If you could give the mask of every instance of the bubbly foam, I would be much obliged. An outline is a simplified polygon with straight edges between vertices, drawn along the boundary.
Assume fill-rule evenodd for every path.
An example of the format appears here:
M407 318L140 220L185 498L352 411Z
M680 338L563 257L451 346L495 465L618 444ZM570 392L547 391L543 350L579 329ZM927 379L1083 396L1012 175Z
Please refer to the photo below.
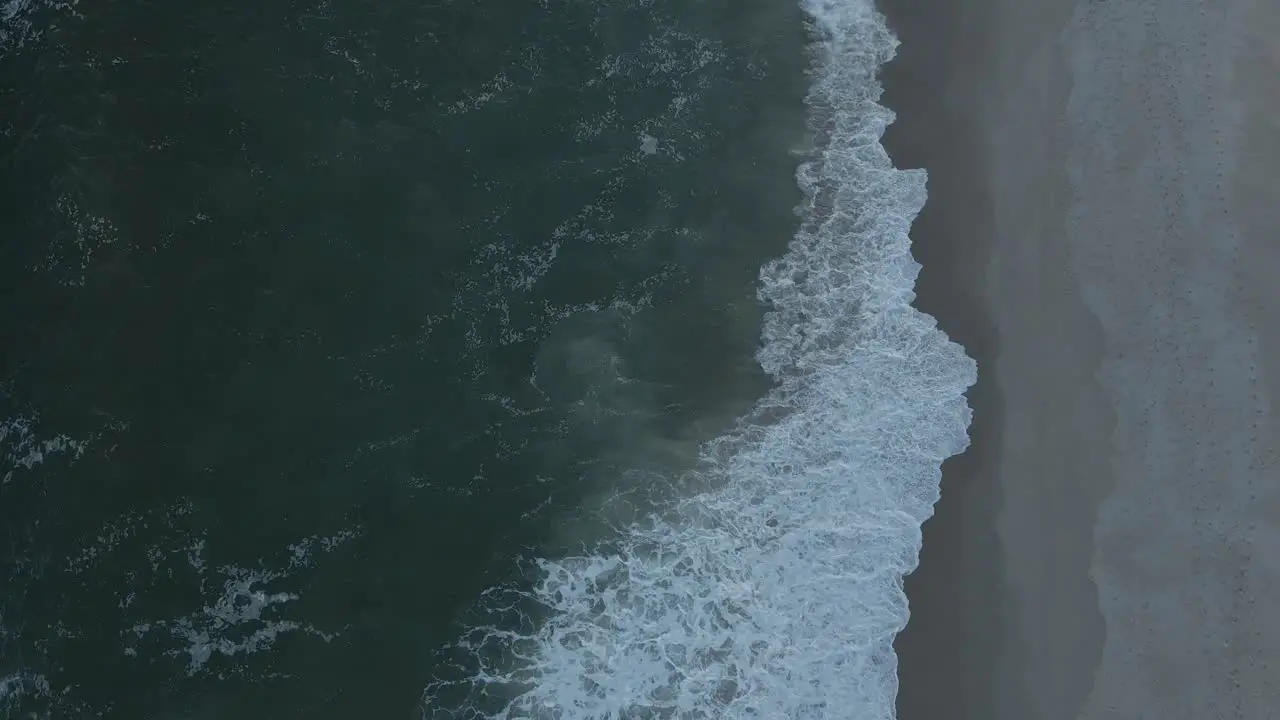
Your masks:
M37 41L43 33L49 21L49 17L59 14L74 14L78 0L0 0L0 58L23 48L27 43Z
M293 633L316 637L327 643L340 635L335 631L325 631L309 623L287 619L288 605L302 598L300 593L279 589L300 570L314 566L316 552L331 553L358 535L355 529L347 529L326 537L310 536L288 546L287 565L277 558L278 571L270 569L265 559L259 559L257 568L226 565L211 568L204 558L206 537L191 539L184 545L168 548L151 545L146 552L155 572L177 559L184 559L196 578L205 601L202 607L187 615L165 619L150 619L136 622L122 634L125 656L153 661L157 651L168 657L186 660L186 675L211 674L227 677L254 673L246 664L220 661L272 649L281 636ZM107 547L102 551L82 554L90 563L113 549L113 538L125 534L114 528L98 541ZM125 610L134 604L135 596L132 592L120 599L120 607ZM165 513L171 518L189 511L181 505ZM139 518L123 518L120 529L137 525Z
M14 672L0 678L0 711L7 713L17 711L18 703L25 697L48 697L50 693L50 686L48 680L43 675L25 672Z
M536 561L541 577L530 590L496 590L489 599L509 621L475 628L454 646L478 668L465 684L472 715L505 718L892 718L897 682L892 640L909 618L901 579L917 564L921 526L938 498L941 462L966 446L970 413L962 394L976 379L976 365L936 327L935 320L910 308L919 266L911 257L907 230L925 201L925 174L894 169L879 140L894 115L880 105L876 70L893 55L897 43L868 0L804 1L817 35L814 82L808 100L820 152L799 168L803 224L787 254L763 269L760 297L773 307L764 325L760 362L778 385L733 432L704 446L699 473L713 479L706 492L674 502L670 511L624 529L610 545L578 556ZM442 698L458 684L440 681L428 686L424 699L427 716L444 707Z
M94 438L75 439L65 434L43 435L40 431L40 420L38 415L16 415L0 421L0 485L8 484L24 471L30 471L56 455L66 454L72 462L80 459Z

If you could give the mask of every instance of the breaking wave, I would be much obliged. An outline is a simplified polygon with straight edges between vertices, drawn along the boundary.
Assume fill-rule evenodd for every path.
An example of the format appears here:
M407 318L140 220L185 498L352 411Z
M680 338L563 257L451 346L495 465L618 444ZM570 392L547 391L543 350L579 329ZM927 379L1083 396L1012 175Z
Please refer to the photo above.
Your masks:
M970 411L962 394L976 379L975 363L925 315L911 308L919 265L911 258L908 229L925 201L925 173L895 169L879 141L893 114L879 105L878 68L892 57L897 42L868 0L805 1L815 38L810 113L817 149L797 172L804 198L801 228L785 255L762 269L760 297L770 307L758 360L777 385L731 433L704 445L696 472L705 490L618 532L620 536L576 556L540 559L532 587L494 589L484 600L496 621L473 627L450 649L467 659L468 679L435 681L424 691L424 713L501 718L893 718L898 664L891 643L909 617L901 580L918 562L922 527L938 498L941 462L966 447Z

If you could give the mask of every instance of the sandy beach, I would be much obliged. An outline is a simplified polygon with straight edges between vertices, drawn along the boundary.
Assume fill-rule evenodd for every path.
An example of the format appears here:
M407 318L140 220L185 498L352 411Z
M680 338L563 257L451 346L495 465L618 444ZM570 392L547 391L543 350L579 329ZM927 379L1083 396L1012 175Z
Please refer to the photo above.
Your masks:
M913 618L899 639L901 719L1268 718L1280 716L1280 635L1280 491L1274 407L1280 385L1280 125L1280 5L1257 0L1202 2L1191 0L950 0L932 3L882 0L880 6L904 45L885 72L885 103L900 115L884 140L899 167L925 167L930 175L928 204L913 228L914 252L922 264L918 304L979 361L971 449L944 466L943 498L926 529L920 569L907 580Z

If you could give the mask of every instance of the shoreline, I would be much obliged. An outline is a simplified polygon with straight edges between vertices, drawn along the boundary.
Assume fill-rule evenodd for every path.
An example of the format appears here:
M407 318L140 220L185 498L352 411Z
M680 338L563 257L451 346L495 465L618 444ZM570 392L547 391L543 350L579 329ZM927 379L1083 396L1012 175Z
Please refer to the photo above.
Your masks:
M930 199L911 229L913 252L922 266L915 302L978 362L980 379L968 394L974 410L970 449L943 466L942 498L926 525L919 569L905 580L912 618L895 643L900 658L899 720L950 718L993 720L1267 717L1280 692L1267 667L1280 662L1280 621L1264 609L1280 589L1280 426L1270 415L1280 401L1280 301L1272 290L1280 265L1274 239L1280 231L1280 52L1274 48L1280 10L1254 0L1214 8L1184 0L1115 3L1057 0L1032 7L1009 0L953 0L923 7L907 0L877 1L902 45L882 71L885 105L899 115L882 140L897 167L927 169Z
M969 449L943 463L941 497L934 514L922 527L923 542L918 569L903 580L912 616L894 643L899 659L900 692L897 702L898 720L988 720L993 701L994 661L1003 596L998 590L1004 579L994 527L1001 494L988 469L998 452L1003 401L992 377L998 346L997 330L984 306L980 285L991 251L991 205L988 189L972 180L974 170L987 162L974 144L956 143L954 138L975 136L974 119L949 102L955 85L972 87L972 81L957 74L956 54L966 54L968 63L980 61L964 48L983 48L981 29L962 2L935 3L925 8L905 0L877 0L877 6L900 42L895 58L880 70L884 93L880 102L897 114L881 140L897 168L924 168L928 173L928 200L911 228L912 253L921 266L914 307L936 318L940 327L978 363L978 380L966 394L973 413ZM969 657L973 648L984 648L985 657L975 662ZM990 608L992 612L972 612L970 608Z

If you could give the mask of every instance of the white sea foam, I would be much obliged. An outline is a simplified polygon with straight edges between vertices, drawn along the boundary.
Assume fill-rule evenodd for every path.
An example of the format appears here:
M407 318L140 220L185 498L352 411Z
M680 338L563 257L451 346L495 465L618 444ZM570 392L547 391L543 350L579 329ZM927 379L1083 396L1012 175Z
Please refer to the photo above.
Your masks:
M760 363L779 383L734 433L706 445L701 460L714 489L676 502L671 511L625 529L609 546L580 556L540 560L541 580L522 598L547 612L522 631L501 625L476 628L454 647L470 653L479 670L467 681L472 697L502 698L491 717L587 719L660 718L892 718L897 685L892 639L909 618L901 578L917 565L921 524L933 511L943 459L965 448L970 413L962 394L976 378L975 364L937 328L933 319L910 308L918 266L911 257L907 229L925 201L924 172L895 170L878 140L893 114L878 105L877 68L892 56L896 42L868 0L805 0L820 43L809 101L822 152L797 173L805 195L802 228L785 256L763 268L761 295L773 308L765 323ZM428 716L449 683L429 685L425 698Z
M211 669L210 662L271 650L281 636L294 633L313 636L329 643L340 634L336 631L325 631L309 623L284 618L290 605L302 597L299 593L278 588L297 571L314 565L316 551L328 554L359 535L356 529L346 529L327 537L309 536L287 547L287 568L272 570L262 558L255 569L226 564L212 569L204 558L206 538L190 539L185 545L168 548L151 545L146 553L154 572L176 557L182 558L199 579L199 588L206 601L202 607L187 615L166 619L152 619L135 622L123 635L125 656L147 658L146 649L158 650L168 657L186 659L186 674L216 673L221 678L251 672L247 665L233 662L217 664ZM122 527L132 527L140 520L129 516L97 542L106 547L102 552L82 553L76 564L81 567L111 551ZM168 518L178 517L188 509L180 505L163 513ZM135 598L131 594L120 599L120 608L133 606Z
M30 471L58 454L66 454L72 462L81 458L93 438L74 439L65 434L45 435L40 432L38 415L16 415L0 422L0 485L8 484L15 479L17 472Z
M48 680L42 675L25 672L14 672L0 678L0 711L7 713L16 711L17 703L25 697L47 697L50 693L50 686Z
M28 43L38 40L46 27L49 17L59 14L74 14L78 0L0 0L0 57L19 50Z

